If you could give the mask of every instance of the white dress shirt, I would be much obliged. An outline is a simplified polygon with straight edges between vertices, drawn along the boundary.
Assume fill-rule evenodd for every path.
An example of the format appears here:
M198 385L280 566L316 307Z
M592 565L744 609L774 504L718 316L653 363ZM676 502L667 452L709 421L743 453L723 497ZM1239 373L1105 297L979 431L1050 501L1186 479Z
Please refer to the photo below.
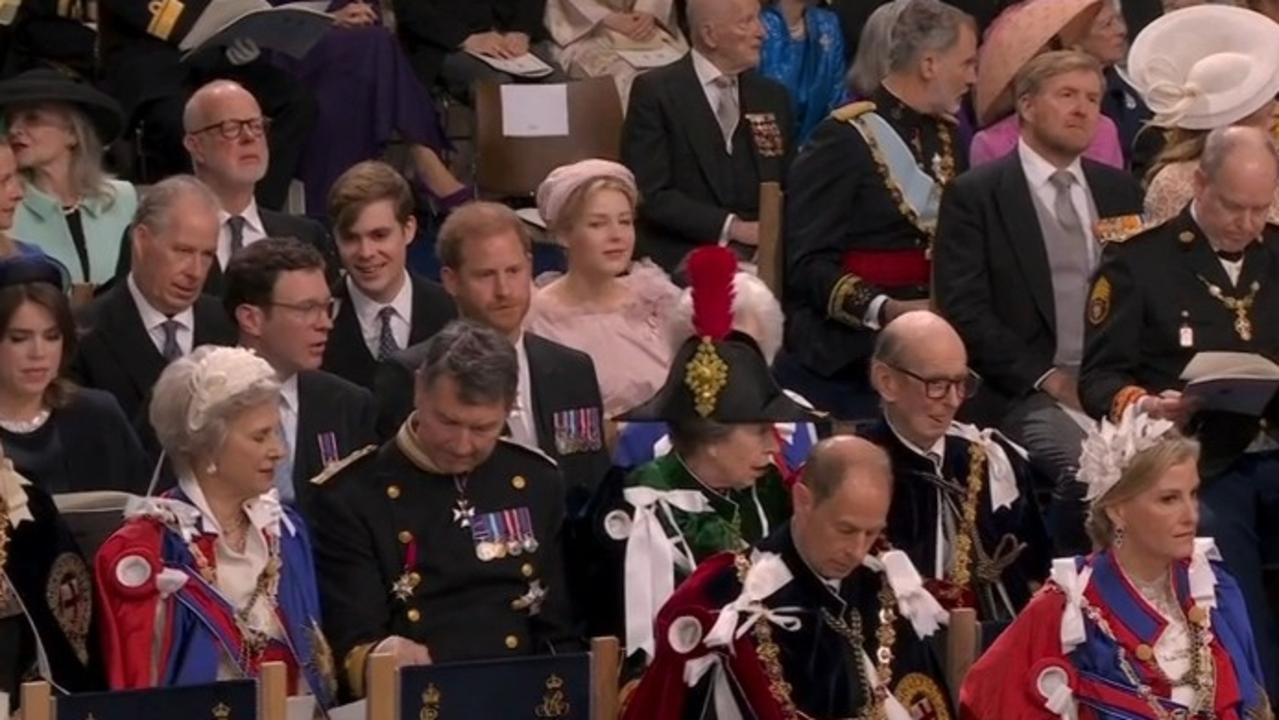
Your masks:
M1231 261L1218 256L1218 260L1222 265L1232 284L1237 286L1240 274L1241 274L1244 260ZM1192 201L1190 211L1193 220L1199 226L1199 220L1197 210L1197 201ZM1217 248L1213 248L1214 252Z
M1027 145L1024 140L1019 139L1017 149L1023 170L1030 190L1041 204L1050 211L1055 207L1057 190L1050 179L1059 169ZM1100 257L1100 243L1094 241L1093 229L1098 219L1098 213L1093 204L1092 197L1086 178L1083 172L1081 160L1077 158L1065 168L1061 168L1072 175L1076 181L1071 185L1070 196L1071 202L1084 226L1090 263L1095 267Z
M126 285L138 310L140 318L145 329L158 351L163 355L165 340L164 323L171 319L179 324L176 335L176 339L184 357L193 350L194 314L193 309L189 307L171 318L153 307L141 292L131 272L127 277Z
M362 292L349 276L345 280L363 338L372 357L378 358L382 323L378 315L383 307L391 307L394 311L390 324L393 337L400 349L406 348L409 342L412 316L413 294L412 283L406 269L401 288L390 303L382 304L370 298Z
M249 204L240 215L245 221L242 240L242 248L267 237L266 231L263 225L255 199L251 198ZM231 253L231 236L227 221L232 215L224 210L219 209L218 215L219 221L219 234L216 254L220 267L226 269Z
M280 396L280 411L281 423L284 433L284 440L287 444L287 455L295 464L297 460L297 436L299 415L298 379L295 373L281 383Z
M518 362L518 378L517 397L508 417L508 427L510 431L510 439L533 449L539 449L535 413L532 399L530 370L522 332L515 344Z

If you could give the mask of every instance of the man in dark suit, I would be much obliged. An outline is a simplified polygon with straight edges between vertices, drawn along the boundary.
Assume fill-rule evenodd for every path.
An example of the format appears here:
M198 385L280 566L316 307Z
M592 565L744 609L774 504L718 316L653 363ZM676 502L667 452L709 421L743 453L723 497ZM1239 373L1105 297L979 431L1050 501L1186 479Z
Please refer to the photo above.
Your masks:
M793 127L788 94L783 86L756 73L763 30L758 18L759 6L754 0L689 0L688 15L693 49L686 57L668 66L638 76L633 86L623 130L622 159L636 176L642 200L639 209L640 250L668 271L673 271L688 252L700 245L711 243L730 244L744 256L752 255L758 242L759 183L783 180L792 152Z
M394 169L382 162L368 161L353 166L336 181L330 193L329 205L341 263L347 274L335 293L339 303L331 338L324 352L323 369L356 384L372 390L377 362L393 352L427 339L457 315L453 301L438 284L407 271L407 249L417 231L412 194L407 182Z
M567 485L567 500L570 513L581 507L611 466L602 438L604 415L593 362L589 356L521 329L531 298L532 262L531 239L519 218L504 205L480 202L467 205L453 212L440 229L437 245L445 288L454 297L463 316L503 332L516 346L520 368L518 395L507 422L507 434L515 441L540 450L558 462ZM391 357L379 365L376 391L379 404L379 429L384 437L396 431L413 408L413 374L422 362L425 345L421 343Z
M453 97L469 102L473 83L480 81L513 82L515 78L492 67L472 54L477 54L496 58L512 58L531 52L548 64L556 67L544 42L549 38L543 22L546 0L436 0L429 2L418 0L393 0L398 34L415 70L428 88L439 81ZM563 75L557 70L537 81L563 80Z
M235 332L215 298L200 294L208 272L215 259L218 201L205 185L190 175L176 175L150 187L140 202L131 233L132 271L119 283L88 305L83 320L86 327L72 371L81 384L112 392L127 416L139 426L146 446L149 432L146 401L155 382L167 364L203 344L234 344Z
M977 36L973 19L939 0L918 0L905 5L893 27L888 74L868 100L840 107L819 125L793 164L788 182L785 227L785 273L786 350L775 363L782 385L812 399L818 408L845 419L867 419L876 413L878 401L867 380L867 368L878 329L900 314L929 306L929 255L940 190L967 166L966 154L954 117L976 77Z
M97 3L102 89L121 102L131 127L139 128L144 181L190 170L183 152L183 110L189 94L212 79L227 77L243 84L260 100L272 122L267 137L274 157L266 176L256 189L260 203L274 209L282 208L315 113L315 101L304 83L297 82L288 72L272 64L252 41L240 41L229 47L215 47L184 58L179 43L207 7L216 3L205 0L150 2L146 0L103 0Z
M375 403L370 391L319 369L332 323L333 300L324 273L324 260L315 249L297 240L268 238L247 248L233 258L227 269L224 307L239 329L239 344L255 351L276 369L282 384L280 411L282 436L289 451L276 467L276 486L284 503L295 503L309 519L314 487L309 481L349 454L374 442Z
M969 350L973 367L985 380L978 421L997 425L1030 451L1032 461L1059 495L1054 512L1062 511L1058 541L1062 552L1087 551L1082 529L1081 486L1074 482L1083 435L1078 379L1083 347L1084 313L1089 279L1100 258L1102 243L1121 240L1141 228L1142 191L1131 175L1081 157L1097 125L1105 85L1101 65L1090 55L1062 50L1038 56L1024 67L1013 83L1022 134L1016 153L959 177L943 195L936 248L935 289L940 311L955 325Z
M198 89L186 104L183 120L185 130L184 145L191 159L195 175L215 193L220 203L217 260L210 270L203 290L210 295L221 296L224 288L223 270L234 254L265 237L292 237L309 244L321 253L331 283L336 283L338 262L332 241L323 227L313 220L261 207L255 199L255 190L266 174L271 160L266 134L270 123L253 96L239 84L229 80L216 80ZM129 270L129 254L122 249L116 275L121 276Z

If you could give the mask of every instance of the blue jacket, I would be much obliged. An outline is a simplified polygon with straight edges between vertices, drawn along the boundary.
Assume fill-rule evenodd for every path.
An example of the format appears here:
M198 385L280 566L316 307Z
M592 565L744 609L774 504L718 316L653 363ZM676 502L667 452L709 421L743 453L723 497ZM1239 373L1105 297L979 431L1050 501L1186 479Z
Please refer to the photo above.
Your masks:
M843 104L846 94L844 41L838 17L834 12L820 7L808 7L804 14L805 36L801 41L792 39L785 19L776 7L770 5L761 10L761 21L765 30L759 70L761 74L784 85L790 93L796 125L796 147L801 146L818 124L833 110Z

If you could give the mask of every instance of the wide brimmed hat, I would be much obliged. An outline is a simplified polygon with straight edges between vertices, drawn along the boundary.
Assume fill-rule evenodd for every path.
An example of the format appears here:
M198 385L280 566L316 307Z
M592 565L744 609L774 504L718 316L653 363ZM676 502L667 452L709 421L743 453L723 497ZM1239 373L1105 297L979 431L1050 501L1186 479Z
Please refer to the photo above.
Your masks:
M1045 48L1053 38L1065 31L1080 34L1093 20L1100 9L1102 0L1029 0L1006 9L991 25L980 51L977 82L974 91L974 107L980 127L992 124L1010 109L1005 95L1018 71Z
M795 422L809 422L818 418L816 414L793 400L778 386L759 347L751 337L732 329L733 277L737 268L736 256L726 248L712 246L699 249L691 254L687 263L694 309L693 324L696 335L687 339L676 353L666 382L650 400L618 417L623 421L657 421L672 422L701 419L727 424Z
M1250 116L1274 99L1279 89L1279 25L1255 11L1224 5L1203 5L1178 10L1158 18L1141 31L1133 43L1124 76L1155 114L1154 125L1195 130L1206 130L1230 125Z
M103 145L107 145L120 136L124 127L124 115L120 105L114 99L91 86L55 70L35 68L0 83L0 108L21 104L31 104L45 102L60 102L72 104L86 115L94 127Z

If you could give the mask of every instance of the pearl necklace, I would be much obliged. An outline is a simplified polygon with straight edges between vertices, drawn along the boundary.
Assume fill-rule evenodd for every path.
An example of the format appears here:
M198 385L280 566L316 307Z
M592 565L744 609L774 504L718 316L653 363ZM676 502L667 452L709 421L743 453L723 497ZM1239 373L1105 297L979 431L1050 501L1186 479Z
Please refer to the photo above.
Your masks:
M43 426L48 420L51 415L51 410L47 408L42 408L35 416L25 420L10 420L6 419L0 420L0 427L9 432L16 434L27 434L33 432Z

